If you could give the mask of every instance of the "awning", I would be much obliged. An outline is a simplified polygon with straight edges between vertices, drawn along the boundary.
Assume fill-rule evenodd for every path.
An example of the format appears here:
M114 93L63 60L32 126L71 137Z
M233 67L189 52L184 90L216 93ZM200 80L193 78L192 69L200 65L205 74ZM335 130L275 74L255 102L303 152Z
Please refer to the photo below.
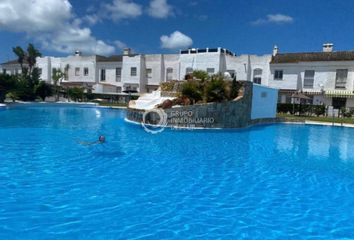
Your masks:
M335 97L350 98L354 98L354 93L353 91L341 90L327 90L329 91L325 91L325 96L328 97Z
M303 89L303 91L302 92L307 95L320 95L323 93L321 91L313 89Z

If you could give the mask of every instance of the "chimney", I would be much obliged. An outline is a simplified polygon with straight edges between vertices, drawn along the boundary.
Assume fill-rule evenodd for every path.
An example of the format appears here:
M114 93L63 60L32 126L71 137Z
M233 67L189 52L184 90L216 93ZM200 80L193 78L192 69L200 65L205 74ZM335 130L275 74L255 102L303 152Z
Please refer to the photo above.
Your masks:
M279 50L276 44L273 49L273 56L277 55L278 54L278 50Z
M124 48L123 50L123 54L124 56L128 56L132 54L132 50L129 48Z
M77 56L81 56L81 52L78 50L76 50L74 55Z
M327 43L323 44L323 52L328 52L326 53L330 52L333 52L333 45L334 47L333 43Z

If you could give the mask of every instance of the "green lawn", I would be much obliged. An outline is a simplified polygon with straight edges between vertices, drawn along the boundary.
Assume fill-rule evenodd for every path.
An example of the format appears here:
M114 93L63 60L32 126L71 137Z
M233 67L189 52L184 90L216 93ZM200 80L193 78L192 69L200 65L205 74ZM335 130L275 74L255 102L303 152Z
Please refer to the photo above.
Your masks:
M354 118L341 118L323 117L304 116L296 116L288 114L277 114L278 119L279 118L283 118L287 121L303 121L307 120L310 121L314 121L334 123L343 123L354 124Z

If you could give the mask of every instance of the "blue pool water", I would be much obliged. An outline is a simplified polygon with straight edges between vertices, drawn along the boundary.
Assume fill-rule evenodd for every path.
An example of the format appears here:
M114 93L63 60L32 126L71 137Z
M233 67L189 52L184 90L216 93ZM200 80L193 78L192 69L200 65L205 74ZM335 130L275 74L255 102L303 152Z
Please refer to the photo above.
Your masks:
M257 127L244 130L210 131L185 131L167 130L155 136L146 132L139 126L124 122L125 111L105 109L68 107L36 107L26 106L7 109L0 112L0 239L196 239L354 239L354 130L347 128L293 125L282 124ZM78 141L94 141L100 135L106 135L107 144L92 146L81 146Z

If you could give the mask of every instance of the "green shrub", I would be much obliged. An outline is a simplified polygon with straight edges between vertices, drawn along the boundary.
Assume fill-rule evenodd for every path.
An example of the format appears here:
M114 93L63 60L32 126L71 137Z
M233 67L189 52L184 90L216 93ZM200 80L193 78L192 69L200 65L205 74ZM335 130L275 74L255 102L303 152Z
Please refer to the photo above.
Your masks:
M201 90L199 85L199 81L191 80L189 80L182 84L182 96L189 98L193 103L195 103L201 100L202 100L203 95L203 91Z
M205 87L205 97L207 102L221 102L229 99L230 92L229 89L229 85L224 79L224 78L218 75L219 76L215 76L209 81L208 81Z
M7 94L12 91L16 89L17 85L17 81L15 77L5 74L0 74L0 102L3 102L5 99L6 94Z
M80 101L78 100L82 101L84 96L84 92L83 88L76 87L72 87L67 90L67 95L68 93L69 98L75 101Z
M193 76L193 77L199 80L204 81L208 79L209 79L209 75L206 71L200 70L195 70L195 72L194 70L192 74Z
M298 112L302 115L310 115L314 114L317 116L324 115L326 110L326 107L322 105L308 105L302 104L282 103L278 103L277 108L277 112L280 113L289 113L293 114Z
M53 90L51 85L46 83L47 82L41 81L35 88L35 92L37 96L38 96L43 100L41 101L45 101L45 98L53 95Z
M346 118L349 118L353 116L354 114L354 109L341 108L341 115Z
M325 115L326 109L327 108L323 105L313 105L312 109L314 114L317 116Z

